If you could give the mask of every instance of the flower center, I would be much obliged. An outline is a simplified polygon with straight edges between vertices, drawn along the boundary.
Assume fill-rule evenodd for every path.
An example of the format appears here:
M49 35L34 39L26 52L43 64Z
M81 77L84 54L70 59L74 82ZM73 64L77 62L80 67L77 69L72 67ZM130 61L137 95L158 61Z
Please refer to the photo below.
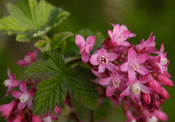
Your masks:
M117 81L113 82L113 87L116 87L114 88L119 87L119 82L116 80Z
M104 65L104 63L108 63L108 59L103 56L101 56L100 60Z
M29 94L23 94L23 95L19 97L21 98L19 98L21 103L26 103L29 99L30 95L29 97Z
M153 116L149 119L148 118L148 122L157 122L158 121L157 117Z
M140 87L139 83L135 83L132 87L132 91L136 94L140 93Z
M120 33L116 36L120 39L118 40L122 40L123 39L123 35L120 34Z
M30 59L31 61L30 56L25 56L24 59L26 61L30 61Z
M12 80L8 79L6 80L5 80L3 84L7 87L12 85Z
M167 58L165 58L161 57L161 63L162 65L166 65L167 61L168 62Z
M139 68L139 64L134 64L133 66L134 70L137 70Z

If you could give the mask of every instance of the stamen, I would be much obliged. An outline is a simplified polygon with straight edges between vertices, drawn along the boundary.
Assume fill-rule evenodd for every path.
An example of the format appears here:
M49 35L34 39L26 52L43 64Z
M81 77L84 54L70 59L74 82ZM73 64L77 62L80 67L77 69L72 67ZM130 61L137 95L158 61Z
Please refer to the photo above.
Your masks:
M134 70L136 70L140 67L139 66L138 64L134 64L133 66Z
M108 59L103 56L101 56L100 60L104 65L104 63L108 63Z
M116 80L117 81L113 82L113 87L116 87L114 88L119 87L119 82Z
M29 94L24 94L19 98L21 103L26 103L29 99Z
M132 87L132 91L136 94L140 93L140 87L139 83L135 83Z

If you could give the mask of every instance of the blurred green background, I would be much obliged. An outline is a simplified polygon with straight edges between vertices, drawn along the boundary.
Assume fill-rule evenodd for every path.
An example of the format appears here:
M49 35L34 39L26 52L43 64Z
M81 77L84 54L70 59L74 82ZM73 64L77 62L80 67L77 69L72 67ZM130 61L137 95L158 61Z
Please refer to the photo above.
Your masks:
M175 67L175 53L174 49L175 41L175 1L173 0L109 0L56 0L46 0L56 6L64 9L70 12L72 14L58 27L53 29L49 34L50 36L54 33L66 31L70 31L74 33L78 32L80 29L87 28L94 32L100 31L104 34L105 38L108 37L107 31L112 29L112 27L109 23L117 24L118 22L121 26L123 24L127 26L131 32L138 35L134 38L130 39L130 43L138 44L142 38L147 39L151 31L156 37L155 41L156 43L156 47L159 51L161 43L164 43L165 48L165 52L169 52L167 56L170 61L168 70L172 77L173 82L175 79L175 70L172 68ZM24 67L16 65L16 61L22 59L27 52L34 52L33 44L36 40L33 40L29 43L20 43L15 41L15 35L11 36L4 35L0 35L0 75L1 79L0 96L0 105L9 103L12 99L12 96L5 98L6 87L2 84L7 77L7 68L10 68L12 74L15 74L17 80L26 80L26 76L24 74ZM105 108L105 105L110 103L103 100L104 109L96 112L97 116L95 121L99 121L124 122L125 120L124 115L121 109L116 107L112 107L111 103L109 108ZM174 115L175 111L175 85L174 87L166 88L170 94L170 98L165 103L162 107L163 107L163 111L167 114L169 118L169 122L175 122L175 117ZM5 4L9 2L13 3L18 0L0 0L0 18L8 14ZM4 122L4 118L0 117L0 122ZM82 121L88 121L86 118ZM106 117L104 113L108 113ZM97 112L101 111L101 113ZM39 58L40 56L36 57ZM38 54L41 55L41 53Z

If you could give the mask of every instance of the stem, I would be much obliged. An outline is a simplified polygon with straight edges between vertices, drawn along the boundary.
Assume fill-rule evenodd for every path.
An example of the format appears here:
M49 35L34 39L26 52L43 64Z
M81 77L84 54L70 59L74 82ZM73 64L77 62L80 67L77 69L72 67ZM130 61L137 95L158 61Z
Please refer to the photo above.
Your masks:
M93 112L95 111L91 110L90 111L90 122L93 122Z

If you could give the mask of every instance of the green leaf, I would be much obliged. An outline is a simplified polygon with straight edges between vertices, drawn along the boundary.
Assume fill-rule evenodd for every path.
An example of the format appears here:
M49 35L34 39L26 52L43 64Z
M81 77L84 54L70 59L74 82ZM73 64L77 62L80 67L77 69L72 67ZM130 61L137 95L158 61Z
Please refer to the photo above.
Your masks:
M101 47L103 42L105 41L105 38L102 33L98 31L98 32L95 33L96 40L95 43L94 48L92 52L95 52L95 50Z
M56 105L60 106L65 100L67 94L67 90L64 82L62 79L62 76L58 76L60 75L53 77L52 79L48 79L41 82L37 85L37 90L38 90L35 96L34 102L33 109L34 114L38 114L43 115L41 114L46 113L50 110L53 110L55 106Z
M75 68L71 70L70 69L67 78L67 80L69 84L69 92L79 101L85 106L88 108L92 109L96 109L98 105L98 95L99 95L96 89L97 85L93 82L89 80L94 78L94 75L87 69L83 68L79 68L78 70Z
M19 2L15 5L11 4L12 3L7 4L7 7L10 15L6 17L3 17L0 21L0 32L9 34L9 35L17 33L17 41L24 42L29 42L29 41L31 37L36 37L43 36L54 27L55 27L61 23L69 14L69 12L65 11L60 8L58 8L48 3L44 0L42 0L38 3L37 4L37 0L28 0L28 4L25 3L25 1L21 1Z
M29 77L52 77L58 74L64 74L65 68L65 64L62 58L63 57L58 54L54 52L51 53L49 53L49 59L46 61L38 61L29 65L26 69L25 72Z
M57 51L63 53L64 53L64 52L66 45L66 41L65 40L69 37L73 36L74 34L71 32L60 32L62 33L55 34L52 38L51 46L52 50Z

